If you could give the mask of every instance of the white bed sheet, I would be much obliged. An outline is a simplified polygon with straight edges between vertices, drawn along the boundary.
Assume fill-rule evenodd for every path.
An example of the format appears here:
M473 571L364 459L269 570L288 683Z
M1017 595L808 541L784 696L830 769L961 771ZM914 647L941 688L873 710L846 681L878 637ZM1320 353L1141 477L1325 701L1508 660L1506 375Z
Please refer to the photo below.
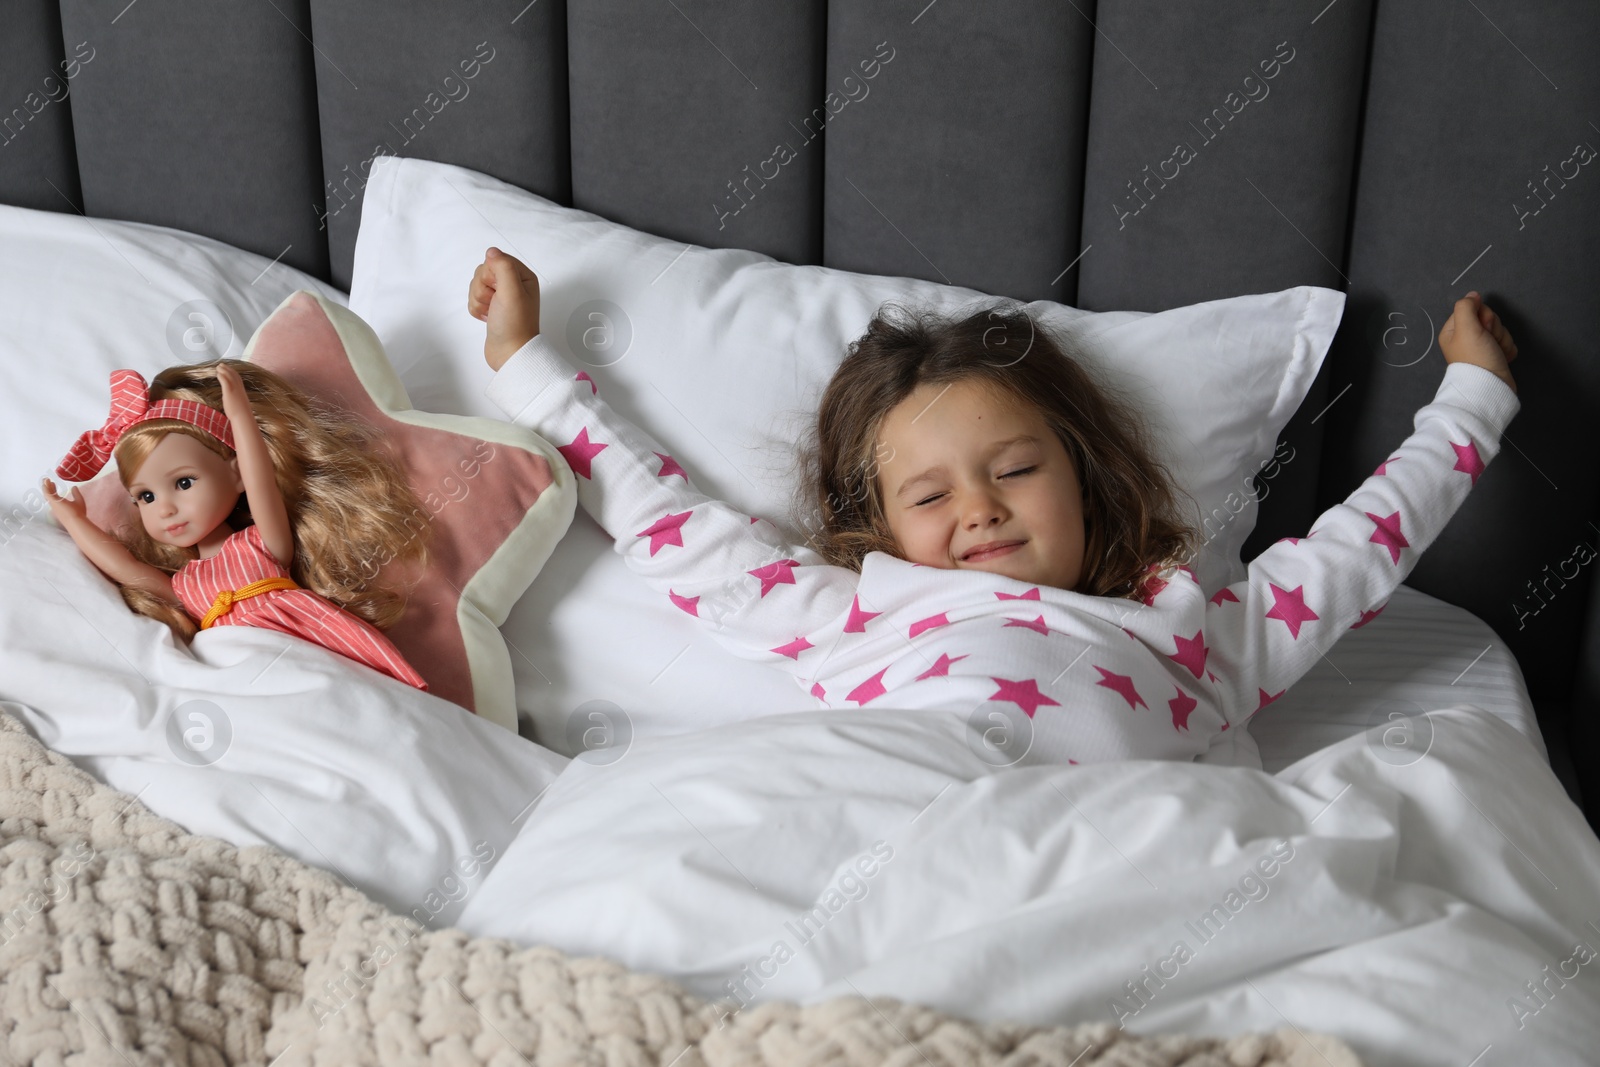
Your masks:
M1509 648L1486 623L1469 611L1402 584L1379 615L1362 628L1348 631L1298 683L1250 722L1247 729L1259 748L1262 768L1272 774L1324 747L1383 723L1391 748L1421 743L1423 734L1405 721L1425 710L1465 703L1490 711L1524 736L1548 766L1549 758L1522 673Z

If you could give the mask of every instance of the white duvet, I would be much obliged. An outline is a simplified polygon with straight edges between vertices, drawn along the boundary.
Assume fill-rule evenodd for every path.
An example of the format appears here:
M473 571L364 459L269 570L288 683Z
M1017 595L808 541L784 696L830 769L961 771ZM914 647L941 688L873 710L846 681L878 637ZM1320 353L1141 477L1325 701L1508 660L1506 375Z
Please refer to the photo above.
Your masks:
M1053 1024L1108 1018L1135 1030L1223 1034L1292 1025L1342 1036L1371 1064L1591 1064L1600 1033L1600 844L1530 742L1501 719L1467 704L1331 744L1281 771L1153 761L997 770L977 756L960 716L887 710L788 713L671 737L639 738L614 762L567 761L448 704L306 642L271 632L219 627L181 649L159 624L134 616L59 529L31 520L0 539L0 697L44 742L186 828L243 844L267 843L341 876L396 909L438 925L608 957L671 977L736 1009L770 999L887 994L976 1018Z
M1216 1034L1293 1025L1343 1036L1370 1064L1593 1064L1600 1028L1600 844L1530 742L1496 716L1467 705L1335 743L1273 776L1254 769L1152 761L995 771L972 752L960 716L892 711L800 713L639 743L610 766L572 763L459 917L467 931L615 957L633 967L676 976L702 995L731 997L733 1007L772 998L890 995L973 1017L1051 1024L1113 1018L1136 1032L1185 1031Z

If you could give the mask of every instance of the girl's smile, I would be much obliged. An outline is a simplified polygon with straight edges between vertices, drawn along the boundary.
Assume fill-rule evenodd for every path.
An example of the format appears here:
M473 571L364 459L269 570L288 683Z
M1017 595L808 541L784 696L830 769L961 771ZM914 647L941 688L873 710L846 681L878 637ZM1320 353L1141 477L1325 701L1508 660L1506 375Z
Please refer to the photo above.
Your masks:
M971 550L962 558L964 562L975 562L993 559L1006 554L1023 545L1024 541L1001 541L986 543Z
M878 467L879 491L890 530L907 561L949 569L977 569L1072 591L1082 575L1085 539L1081 488L1070 456L1041 413L1032 405L1021 403L1003 388L969 377L946 385L921 384L883 418L877 454L889 457Z

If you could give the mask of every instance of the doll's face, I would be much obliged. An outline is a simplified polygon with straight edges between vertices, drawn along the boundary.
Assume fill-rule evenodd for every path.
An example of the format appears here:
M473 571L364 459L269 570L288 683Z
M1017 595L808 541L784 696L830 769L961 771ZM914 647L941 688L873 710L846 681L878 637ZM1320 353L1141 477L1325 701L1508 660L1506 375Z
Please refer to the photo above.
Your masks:
M153 449L128 486L146 531L156 542L185 548L198 544L221 526L235 507L244 488L235 459L226 460L190 436L179 432L168 433Z

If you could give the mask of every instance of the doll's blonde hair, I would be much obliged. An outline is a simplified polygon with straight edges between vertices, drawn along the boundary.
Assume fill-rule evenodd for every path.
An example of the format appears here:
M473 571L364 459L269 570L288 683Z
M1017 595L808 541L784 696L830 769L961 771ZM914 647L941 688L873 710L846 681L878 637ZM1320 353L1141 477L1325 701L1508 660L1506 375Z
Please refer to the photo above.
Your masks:
M380 568L392 563L425 567L432 526L402 470L383 448L378 430L320 405L277 374L243 360L219 359L164 369L150 381L149 400L190 399L223 410L217 367L224 362L238 370L271 458L293 533L294 551L289 571L296 583L319 594L382 630L392 626L405 612L404 594L374 583ZM121 436L114 454L125 489L161 440L171 433L186 433L226 460L235 459L236 451L188 422L156 418L136 425ZM136 558L170 575L197 556L197 550L155 542L138 519L115 534ZM163 621L185 643L199 630L196 623L180 605L146 590L122 586L122 597L133 611ZM253 522L243 493L227 522L236 532Z

